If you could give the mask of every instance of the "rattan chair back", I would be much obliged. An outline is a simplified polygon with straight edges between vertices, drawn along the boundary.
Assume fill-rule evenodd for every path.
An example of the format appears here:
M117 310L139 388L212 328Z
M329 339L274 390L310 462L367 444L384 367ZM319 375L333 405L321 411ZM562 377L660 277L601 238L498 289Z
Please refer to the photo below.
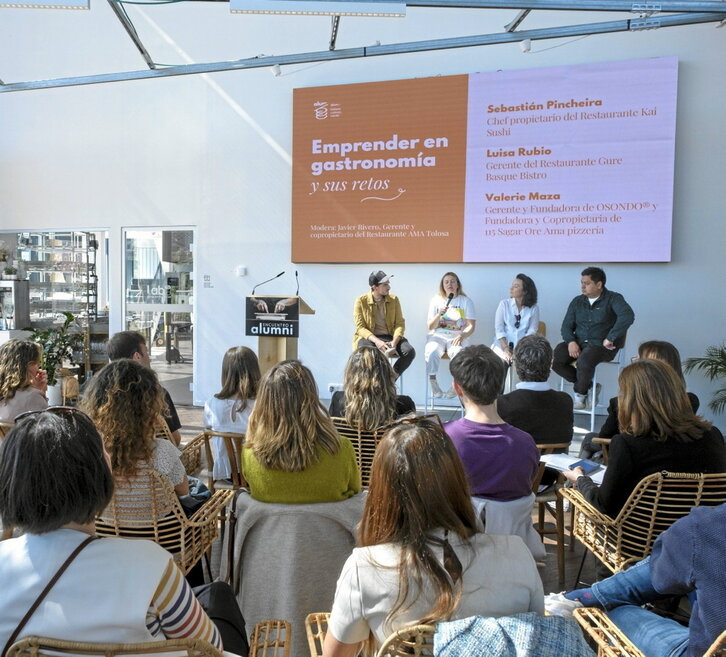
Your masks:
M726 473L711 474L673 473L664 471L646 477L637 485L616 518L611 518L596 509L575 489L561 489L559 493L573 504L575 510L573 526L574 536L614 573L650 555L655 539L677 520L686 516L694 506L716 506L726 502Z
M291 625L287 620L270 619L261 621L256 624L251 636L249 657L289 657L291 648L291 640L292 630Z
M245 434L229 432L222 432L211 429L207 429L197 436L194 440L201 438L204 448L206 459L208 474L208 486L210 490L215 490L216 483L213 476L214 456L211 446L211 437L218 437L223 440L226 452L230 465L232 484L232 489L236 490L248 486L242 471L242 452L245 441Z
M150 467L143 467L132 477L116 478L114 495L109 505L96 521L96 532L102 536L122 536L128 538L140 538L152 540L172 553L182 572L188 573L210 547L218 534L220 512L233 495L233 491L217 491L191 517L187 518L170 482Z
M370 475L373 458L378 444L384 433L383 429L378 429L371 431L366 431L355 428L350 425L345 418L337 417L331 417L332 420L339 434L348 438L352 442L361 476L362 488L368 488L370 480Z
M57 657L61 655L84 655L104 657L114 657L118 655L162 655L169 652L176 656L183 655L190 657L222 657L221 651L205 641L197 639L178 639L162 641L126 644L112 643L93 643L68 641L39 637L26 637L15 643L7 652L7 657Z
M328 628L328 620L330 616L330 612L317 612L308 614L305 620L305 626L310 652L310 657L322 657L323 653L323 647Z
M433 639L436 629L436 625L416 625L410 627L399 629L388 637L381 646L376 657L433 657Z

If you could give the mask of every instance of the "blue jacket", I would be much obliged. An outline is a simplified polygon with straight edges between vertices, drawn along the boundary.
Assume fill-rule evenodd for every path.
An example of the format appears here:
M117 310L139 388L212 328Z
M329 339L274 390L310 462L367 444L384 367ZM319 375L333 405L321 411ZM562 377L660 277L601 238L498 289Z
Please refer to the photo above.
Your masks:
M659 592L668 595L685 594L695 590L698 598L693 605L689 626L688 657L701 657L726 627L726 551L725 547L726 527L726 503L714 508L695 507L689 515L677 521L655 541L650 564L653 587Z
M584 294L574 298L570 303L561 327L561 332L563 340L568 343L574 341L581 346L586 344L601 345L605 338L611 341L619 348L623 347L627 330L633 324L635 316L632 309L621 294L610 291L604 287L602 293L598 299L592 304Z

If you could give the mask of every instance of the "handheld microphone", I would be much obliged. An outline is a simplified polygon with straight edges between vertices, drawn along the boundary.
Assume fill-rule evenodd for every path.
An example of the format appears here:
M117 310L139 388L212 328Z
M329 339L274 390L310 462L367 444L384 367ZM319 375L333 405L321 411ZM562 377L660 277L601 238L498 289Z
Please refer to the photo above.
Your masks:
M448 309L449 305L454 297L454 295L453 293L449 293L446 305L445 306L444 311L446 311Z
M251 295L252 297L255 293L255 290L259 287L263 285L284 275L285 271L283 271L278 274L267 280L260 283L253 287L253 289Z
M295 269L296 287L296 295L294 296L299 296L299 284L298 271L296 270Z

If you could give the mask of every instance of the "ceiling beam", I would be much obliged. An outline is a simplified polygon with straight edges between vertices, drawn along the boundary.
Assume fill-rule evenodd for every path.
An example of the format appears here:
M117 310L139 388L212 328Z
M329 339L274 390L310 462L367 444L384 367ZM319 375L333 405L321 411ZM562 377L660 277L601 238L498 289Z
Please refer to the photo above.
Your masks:
M210 73L296 64L330 61L447 49L474 47L516 42L528 39L532 41L573 37L714 22L726 21L726 13L705 13L673 15L527 30L518 32L509 32L372 46L332 51L319 51L276 56L255 57L233 61L183 65L154 69L26 82L10 83L0 87L0 93L35 90L187 75Z

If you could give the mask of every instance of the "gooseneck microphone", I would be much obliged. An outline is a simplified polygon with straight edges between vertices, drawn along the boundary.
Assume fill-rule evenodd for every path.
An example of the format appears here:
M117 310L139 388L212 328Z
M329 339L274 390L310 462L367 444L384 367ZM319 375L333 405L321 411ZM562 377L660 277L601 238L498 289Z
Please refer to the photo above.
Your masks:
M285 271L283 271L278 274L267 280L260 283L253 287L251 294L252 297L255 293L255 290L259 287L276 279L280 277L285 274Z

